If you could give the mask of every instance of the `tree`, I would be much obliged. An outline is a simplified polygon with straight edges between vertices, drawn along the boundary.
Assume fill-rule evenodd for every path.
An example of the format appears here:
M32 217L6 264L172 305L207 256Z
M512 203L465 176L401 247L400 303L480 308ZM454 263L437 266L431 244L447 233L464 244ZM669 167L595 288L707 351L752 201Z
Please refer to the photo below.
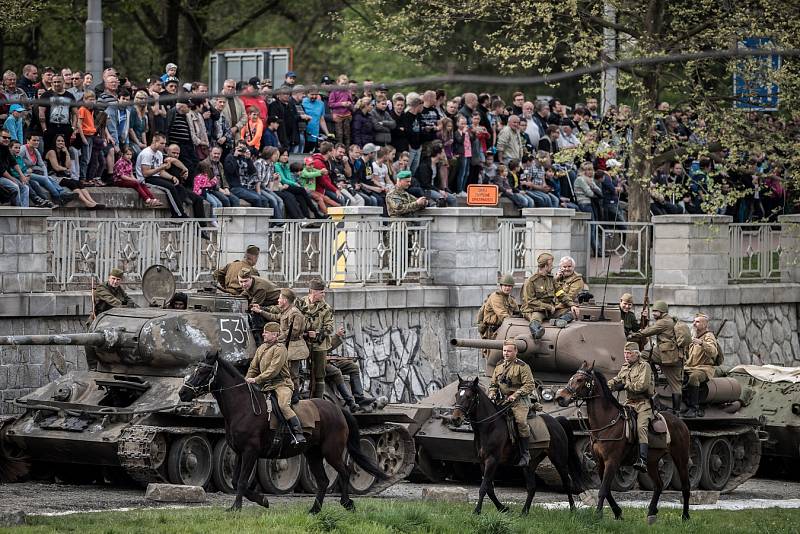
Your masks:
M409 3L392 0L361 0L361 13L370 13L370 19L356 18L346 20L343 38L369 48L401 53L410 61L425 62L444 57L469 65L491 58L499 74L550 73L556 68L567 71L608 59L602 56L604 28L618 32L617 55L619 60L729 49L744 37L769 35L782 48L796 48L800 39L800 6L791 0L668 0L433 0ZM763 151L788 161L797 161L798 145L779 138L731 107L730 79L734 70L741 68L742 60L719 60L630 65L622 69L620 85L632 104L630 115L622 126L630 128L631 144L623 149L629 159L629 218L634 221L649 220L649 183L656 163L686 150L667 137L657 135L657 106L664 94L681 95L682 103L692 106L698 113L702 143L693 147L699 153L709 154L722 147L732 150L725 162L737 165L746 154ZM797 99L797 66L788 59L774 77L782 82L782 106L787 110ZM376 21L392 31L372 32ZM591 91L592 79L583 76L580 81ZM794 182L800 183L797 166L793 168ZM612 8L616 15L609 18L607 8ZM710 202L707 209L713 209L718 203Z

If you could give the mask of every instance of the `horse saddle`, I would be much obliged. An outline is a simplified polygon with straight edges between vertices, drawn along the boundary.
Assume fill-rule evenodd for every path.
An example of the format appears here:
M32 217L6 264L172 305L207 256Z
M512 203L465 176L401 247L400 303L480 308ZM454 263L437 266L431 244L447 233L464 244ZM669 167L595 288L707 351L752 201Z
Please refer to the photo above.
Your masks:
M666 421L661 413L656 412L648 425L648 444L650 448L659 449L666 449L670 443L671 439ZM624 406L626 423L625 428L627 442L634 443L638 442L636 425L637 417L635 410L628 406Z
M320 420L319 412L315 404L309 400L302 400L297 403L292 405L292 407L301 423L304 433L310 433L317 427ZM284 417L277 400L277 396L271 393L267 393L268 418L270 423L270 430L276 430L281 426L288 428L288 423Z
M529 439L529 448L533 449L548 448L550 439L549 431L543 417L536 417L534 413L529 412L527 421L529 428L530 435ZM512 436L512 442L516 441L518 435L515 420L513 415L508 415L506 419L508 425L509 435Z

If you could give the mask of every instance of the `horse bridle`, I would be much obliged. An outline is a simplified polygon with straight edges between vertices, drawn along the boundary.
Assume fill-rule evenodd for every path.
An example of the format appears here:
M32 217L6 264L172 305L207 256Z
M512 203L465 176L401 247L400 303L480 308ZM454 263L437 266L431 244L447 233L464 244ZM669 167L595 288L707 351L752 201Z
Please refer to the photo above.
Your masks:
M584 386L589 393L582 396L578 394L577 390L568 384L563 388L572 395L578 406L578 401L584 401L600 396L592 393L595 387L596 376L593 371L589 371L584 369L578 369L576 373L584 376L588 379ZM588 427L582 416L579 415L578 421L582 428L589 433L590 441L618 441L625 438L603 438L596 436L596 434L611 427L615 426L621 417L625 415L621 409L617 416L612 419L607 425L598 428L592 429Z
M470 414L476 407L479 401L479 395L475 388L481 386L475 386L471 384L464 387L459 387L459 391L466 389L472 390L474 394L467 409L458 404L453 408L459 408L462 412L466 421L472 425L479 424L492 421L498 418L511 408L512 404L508 404L494 413L483 419L479 420L473 420L470 418Z
M597 396L592 394L595 386L595 377L594 372L579 368L575 374L583 375L588 379L584 385L588 392L588 395L579 395L577 390L568 383L563 389L570 393L576 401L584 401Z
M193 386L188 383L188 378L184 379L183 386L190 390L198 397L204 394L213 392L212 391L211 385L216 377L218 366L218 361L215 361L214 365L203 362L199 362L190 376L192 376L201 368L211 368L213 369L209 376L209 379L207 383L203 385Z

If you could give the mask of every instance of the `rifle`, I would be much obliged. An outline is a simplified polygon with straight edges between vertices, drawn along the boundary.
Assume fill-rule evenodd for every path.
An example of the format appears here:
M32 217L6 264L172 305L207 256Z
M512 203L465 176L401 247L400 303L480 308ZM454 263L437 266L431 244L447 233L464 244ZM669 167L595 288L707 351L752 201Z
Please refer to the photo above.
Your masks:
M727 323L728 319L723 319L719 327L715 333L715 338L718 338L726 323Z
M650 284L649 281L646 285L645 289L642 312L641 311L639 326L640 330L641 330L647 327L649 322L649 317L646 313L649 305L649 288ZM638 341L640 351L644 350L645 345L647 340L642 336Z
M291 321L289 326L286 340L285 341L285 347L288 349L290 343L293 330L293 321Z

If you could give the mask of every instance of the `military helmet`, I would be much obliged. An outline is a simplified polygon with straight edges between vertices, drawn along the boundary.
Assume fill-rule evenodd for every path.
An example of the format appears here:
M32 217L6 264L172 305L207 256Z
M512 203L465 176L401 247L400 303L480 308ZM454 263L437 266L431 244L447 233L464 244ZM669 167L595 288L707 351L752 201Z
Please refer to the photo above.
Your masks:
M668 311L668 306L666 302L662 300L659 300L654 303L652 308L654 311L658 311L662 313L667 313Z
M499 282L498 280L499 285L504 285L513 286L515 285L515 281L513 275L510 273L505 273L500 277Z

